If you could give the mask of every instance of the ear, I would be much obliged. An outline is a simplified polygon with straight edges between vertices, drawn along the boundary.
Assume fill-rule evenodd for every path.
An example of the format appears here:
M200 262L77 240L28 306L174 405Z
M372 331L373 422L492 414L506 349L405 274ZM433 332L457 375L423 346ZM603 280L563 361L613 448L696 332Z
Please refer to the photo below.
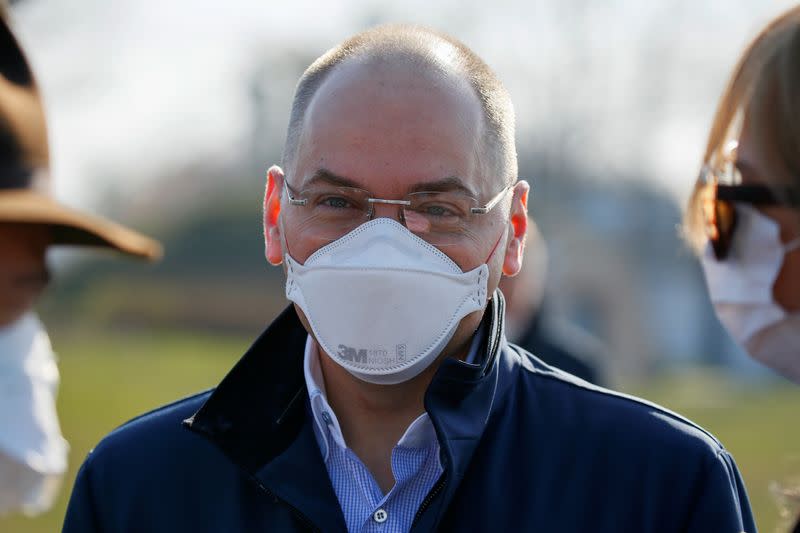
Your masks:
M283 190L284 173L280 167L273 165L267 172L267 178L263 209L263 222L265 245L265 254L267 261L271 264L276 266L281 264L283 260L283 254L279 218L281 207L281 197Z
M522 265L525 237L528 229L527 206L528 195L530 187L526 181L520 180L515 186L513 190L514 193L511 208L509 220L512 228L512 234L507 243L503 266L503 274L507 276L515 276L520 270Z

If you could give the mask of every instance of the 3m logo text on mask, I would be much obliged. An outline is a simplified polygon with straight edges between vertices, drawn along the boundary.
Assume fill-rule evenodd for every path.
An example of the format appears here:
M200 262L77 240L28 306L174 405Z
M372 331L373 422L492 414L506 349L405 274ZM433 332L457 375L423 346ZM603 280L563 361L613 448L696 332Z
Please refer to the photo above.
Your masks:
M338 346L339 350L337 354L339 358L349 361L364 363L367 363L367 350L362 348L358 349L341 344Z
M380 348L373 349L359 348L352 347L340 344L336 355L343 360L370 365L383 364L392 364L396 362L405 360L406 356L406 345L402 344L396 345L396 354L390 354L388 350Z

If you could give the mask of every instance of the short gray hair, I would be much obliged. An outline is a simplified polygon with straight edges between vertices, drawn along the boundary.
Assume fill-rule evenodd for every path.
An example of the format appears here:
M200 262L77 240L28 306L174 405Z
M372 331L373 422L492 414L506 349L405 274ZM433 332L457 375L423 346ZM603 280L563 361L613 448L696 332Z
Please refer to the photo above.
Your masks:
M517 177L517 157L515 145L515 130L514 111L509 94L495 74L482 59L464 44L450 36L424 27L401 24L392 24L375 27L354 35L328 51L312 63L302 75L295 90L282 160L284 168L294 161L306 110L316 91L334 69L348 59L359 58L375 59L396 57L405 59L421 66L444 72L455 70L467 79L480 100L487 129L485 152L489 169L504 183L513 183ZM449 53L442 54L443 44Z

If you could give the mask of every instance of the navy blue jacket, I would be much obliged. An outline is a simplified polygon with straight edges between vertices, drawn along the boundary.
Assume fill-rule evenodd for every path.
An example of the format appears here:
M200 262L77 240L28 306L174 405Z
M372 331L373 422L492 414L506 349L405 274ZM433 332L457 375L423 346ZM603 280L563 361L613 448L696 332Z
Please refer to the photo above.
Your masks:
M735 533L755 530L745 490L732 458L712 435L688 421L655 405L595 387L551 367L505 341L502 330L503 301L497 293L483 318L489 330L479 366L452 359L444 359L426 393L425 402L440 441L444 473L418 511L412 531L589 532L666 532ZM215 390L187 398L139 417L111 433L89 454L78 475L63 528L68 533L117 532L202 532L345 531L345 523L313 433L301 363L307 334L291 307L272 323Z

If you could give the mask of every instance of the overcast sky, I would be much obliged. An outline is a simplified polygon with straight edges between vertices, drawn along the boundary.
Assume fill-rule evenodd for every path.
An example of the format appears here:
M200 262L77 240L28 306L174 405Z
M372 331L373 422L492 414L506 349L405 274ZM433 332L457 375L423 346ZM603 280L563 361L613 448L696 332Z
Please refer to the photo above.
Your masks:
M76 205L97 203L105 190L134 192L156 176L161 168L214 158L233 159L244 156L252 126L246 83L257 58L263 58L267 77L271 60L289 52L314 57L349 34L377 21L405 21L423 23L451 33L471 46L495 69L510 90L517 109L518 139L545 144L551 131L574 130L579 133L572 149L577 160L609 169L654 180L678 200L686 195L699 164L706 132L719 93L740 50L761 25L794 2L786 0L613 0L453 1L407 0L395 3L351 0L334 2L219 0L28 0L14 7L14 21L36 71L46 99L57 195ZM288 111L291 95L288 87L271 96L271 104Z

